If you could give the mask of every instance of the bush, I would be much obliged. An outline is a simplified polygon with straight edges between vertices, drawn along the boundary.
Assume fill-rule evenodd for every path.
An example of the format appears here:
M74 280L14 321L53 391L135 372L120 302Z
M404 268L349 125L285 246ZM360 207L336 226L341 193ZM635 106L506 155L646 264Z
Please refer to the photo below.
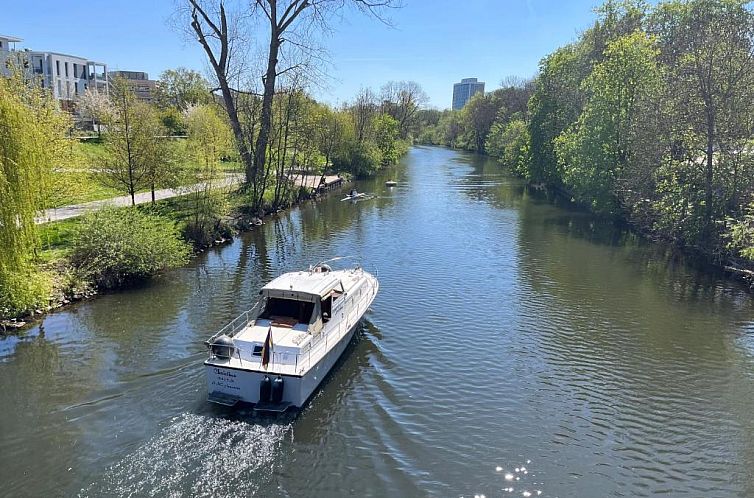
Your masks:
M52 283L50 277L47 273L28 270L5 272L0 273L0 319L15 318L26 314L38 308L46 307L49 302L52 290Z
M212 246L215 241L221 239L231 239L233 236L233 230L227 223L220 219L208 220L199 220L193 219L188 221L182 231L183 238L193 243L194 248L198 249Z
M333 163L336 169L340 171L347 171L355 177L364 177L375 173L380 168L381 158L381 153L374 145L367 143L352 142L341 151L337 156L333 158Z
M187 262L191 252L190 246L180 238L178 229L172 221L156 215L145 213L133 208L107 208L87 215L83 218L73 244L72 261L75 266L85 272L96 285L102 288L115 288L132 282L150 277L162 271L183 265Z

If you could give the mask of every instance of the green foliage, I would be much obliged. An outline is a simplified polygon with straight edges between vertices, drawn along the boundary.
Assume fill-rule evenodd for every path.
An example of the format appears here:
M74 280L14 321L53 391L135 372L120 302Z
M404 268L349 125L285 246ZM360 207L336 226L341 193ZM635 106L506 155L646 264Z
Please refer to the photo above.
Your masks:
M725 247L735 255L742 257L754 263L754 203L749 203L746 207L743 216L737 219L729 217L726 221L726 230L725 237L727 243Z
M159 112L148 104L137 100L128 83L121 79L115 79L112 84L112 96L113 108L108 127L108 134L106 143L108 160L105 168L101 169L97 176L100 182L107 187L117 189L133 197L140 190L175 186L178 182L175 164L179 158L175 156L176 149L171 147L168 140L164 138L166 131L160 120Z
M481 153L486 152L484 147L486 138L498 115L506 113L501 93L498 91L488 93L480 92L474 95L466 104L460 112L460 120L463 125L465 148L471 149Z
M173 222L159 216L146 213L134 208L115 209L109 208L89 214L82 219L73 246L71 260L75 267L83 272L101 288L115 288L134 281L150 277L165 270L186 264L191 252L189 246L181 240L178 230Z
M192 183L198 186L187 197L189 215L183 232L185 237L194 242L196 247L208 246L227 231L220 220L227 211L227 192L218 186L221 159L229 154L232 146L232 133L227 123L220 115L216 107L209 105L201 105L190 109L187 119L189 137L188 150L194 160L191 164L192 168L188 170Z
M180 112L186 111L191 106L210 103L212 99L210 92L209 83L196 71L181 67L164 71L159 77L159 83L157 93L157 100L164 107L171 107L176 109Z
M381 162L381 154L378 148L370 142L358 142L354 141L349 144L340 151L334 158L334 166L340 171L347 171L355 177L364 177L373 174L379 170Z
M50 93L23 79L20 73L11 68L13 75L9 78L0 78L0 315L19 314L43 303L49 298L48 278L33 269L33 259L39 247L39 239L34 219L38 212L46 207L45 202L50 192L53 166L60 160L65 160L70 150L67 145L66 134L70 126L70 118L60 110L57 103Z
M562 172L557 169L559 163L554 147L556 138L570 125L575 122L581 112L582 98L580 87L584 74L583 64L579 47L574 45L569 45L558 50L544 59L540 64L540 75L536 83L534 92L529 102L530 119L529 124L529 134L531 138L531 158L526 177L535 182L541 182L558 187L562 182Z
M497 158L510 167L513 171L526 178L530 159L530 139L526 123L521 119L514 119L506 124L499 122L494 123L487 138L485 147L489 155Z
M176 107L168 107L161 110L159 114L160 120L167 133L171 135L183 135L187 133L187 124L184 116Z
M49 274L29 268L25 268L10 272L4 272L0 274L0 319L15 318L26 314L37 309L45 308L49 302L52 291L52 280Z
M638 31L609 43L604 53L604 60L597 64L583 85L588 101L577 122L556 139L555 147L563 174L563 180L578 202L590 205L596 213L615 213L619 208L618 186L626 167L634 154L634 148L643 146L634 142L634 127L641 126L639 109L643 102L656 98L659 85L660 73L657 63L658 52L651 39L645 33Z
M397 142L399 138L399 125L398 121L388 114L381 114L375 119L374 124L375 144L381 155L380 160L380 165L391 165L396 163L400 157Z

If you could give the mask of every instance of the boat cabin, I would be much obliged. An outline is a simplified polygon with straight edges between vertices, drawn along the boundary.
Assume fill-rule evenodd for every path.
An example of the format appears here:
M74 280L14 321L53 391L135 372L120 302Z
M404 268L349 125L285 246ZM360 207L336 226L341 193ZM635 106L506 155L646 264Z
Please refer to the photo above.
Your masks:
M234 337L234 341L239 350L241 360L260 361L267 335L271 333L276 362L295 361L295 356L306 351L312 338L320 334L335 312L339 309L346 291L342 281L328 270L284 274L267 284L260 292L264 299L264 308L254 322Z
M345 289L341 280L328 271L313 271L286 274L274 280L264 287L260 292L265 299L265 308L258 318L270 320L273 326L294 327L298 324L306 324L309 332L315 334L319 332L332 315L333 308L337 306L337 301L344 294Z

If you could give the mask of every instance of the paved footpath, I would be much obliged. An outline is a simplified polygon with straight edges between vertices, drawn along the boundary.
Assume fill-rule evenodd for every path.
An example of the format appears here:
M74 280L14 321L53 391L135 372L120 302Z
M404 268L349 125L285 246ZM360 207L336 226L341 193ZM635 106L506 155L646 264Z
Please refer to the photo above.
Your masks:
M59 221L67 219L81 216L91 211L97 210L106 207L125 207L131 205L131 196L120 196L113 198L74 205L65 206L49 210L44 213L40 213L35 220L37 224ZM173 189L160 189L155 191L155 200L157 201L188 194L204 188L204 183L181 187ZM229 187L241 183L243 179L243 175L234 174L228 176L222 180L214 184L214 188L218 188ZM135 200L136 204L142 204L152 202L152 197L151 192L143 192L135 195Z

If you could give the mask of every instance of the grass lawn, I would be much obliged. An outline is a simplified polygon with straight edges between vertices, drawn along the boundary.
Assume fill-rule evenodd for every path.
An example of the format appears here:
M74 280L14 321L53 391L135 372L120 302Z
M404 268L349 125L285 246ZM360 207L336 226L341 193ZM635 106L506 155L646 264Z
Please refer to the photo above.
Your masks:
M97 171L103 168L108 163L109 155L105 143L97 138L84 141L71 141L73 163L58 166L53 178L55 185L47 203L50 208L54 208L126 195L125 191L105 186L97 178ZM242 172L243 168L237 160L221 161L219 167L220 173ZM178 156L188 158L187 141L182 139L177 139L170 142ZM195 183L189 174L182 185ZM184 161L182 168L195 166ZM138 192L148 192L149 188L141 188Z
M75 218L65 220L39 225L38 226L40 240L42 249L38 256L41 262L46 263L52 262L66 257L69 253L80 219Z
M53 179L54 185L53 191L49 198L47 203L50 208L55 208L63 206L110 198L118 196L125 195L123 191L104 186L95 178L93 174L81 171L59 171L54 173Z

